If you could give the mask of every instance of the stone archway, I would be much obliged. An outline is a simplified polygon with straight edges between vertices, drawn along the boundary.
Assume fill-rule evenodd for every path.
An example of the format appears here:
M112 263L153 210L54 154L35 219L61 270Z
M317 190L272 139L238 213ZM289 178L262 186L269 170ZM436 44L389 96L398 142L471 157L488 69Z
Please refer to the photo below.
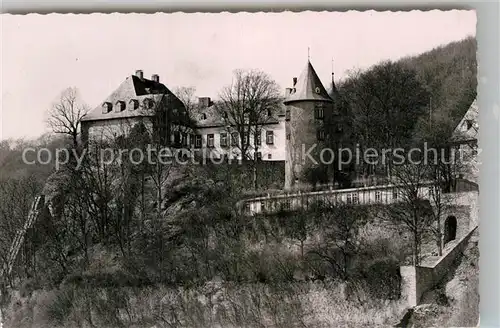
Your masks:
M457 220L455 216L448 216L445 221L444 225L443 238L443 244L446 244L445 245L449 242L456 239L457 227Z

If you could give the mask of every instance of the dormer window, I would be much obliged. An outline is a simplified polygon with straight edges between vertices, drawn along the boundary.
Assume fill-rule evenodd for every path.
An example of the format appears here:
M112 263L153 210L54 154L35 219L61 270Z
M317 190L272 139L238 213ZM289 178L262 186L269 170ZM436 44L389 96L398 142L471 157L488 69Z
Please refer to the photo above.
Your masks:
M271 109L268 109L267 112L267 116L270 117L272 116L272 112Z
M138 100L134 99L131 99L129 102L129 109L131 110L135 110L139 107L139 103Z
M144 107L148 109L152 109L154 106L154 100L150 98L146 98L145 100L144 98Z
M107 114L107 113L111 112L112 108L112 103L110 102L104 102L102 106L102 112L103 114Z
M201 121L202 120L206 120L207 119L207 115L204 113L203 112L200 116Z
M473 123L472 120L467 120L466 123L467 130L471 129L473 127Z
M319 87L316 87L315 90L316 93L319 94L320 94L321 91Z
M125 102L123 101L117 101L115 105L116 105L115 110L116 112L120 112L124 110L125 110Z
M172 114L175 116L179 115L178 114L178 109L174 108L173 110L172 108Z

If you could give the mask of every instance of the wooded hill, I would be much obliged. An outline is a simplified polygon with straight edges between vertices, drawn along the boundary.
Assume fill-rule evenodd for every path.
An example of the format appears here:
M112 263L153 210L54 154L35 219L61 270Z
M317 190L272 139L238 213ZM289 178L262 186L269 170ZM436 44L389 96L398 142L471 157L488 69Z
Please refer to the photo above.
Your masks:
M367 143L372 146L403 145L416 140L442 140L450 136L452 132L475 98L477 85L476 38L471 37L442 46L416 56L404 58L395 62L385 61L375 65L366 70L355 72L339 83L333 93L337 100L340 117L348 133L344 133L345 142Z

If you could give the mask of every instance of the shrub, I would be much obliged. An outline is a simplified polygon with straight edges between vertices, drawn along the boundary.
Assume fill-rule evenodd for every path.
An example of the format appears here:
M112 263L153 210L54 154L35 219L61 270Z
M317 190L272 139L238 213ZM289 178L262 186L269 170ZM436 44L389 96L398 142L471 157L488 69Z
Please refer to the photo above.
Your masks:
M354 279L361 281L372 298L379 299L387 299L394 300L399 298L401 294L400 286L401 282L401 278L399 268L399 262L391 258L382 258L374 261L363 267L359 267Z
M71 313L74 305L75 297L75 292L73 288L64 288L58 290L53 301L49 304L47 309L47 313L50 319L51 320L61 325L64 323Z
M24 280L20 287L19 292L20 290L20 296L22 297L26 297L31 295L33 291L40 288L40 285L38 280L34 279L28 279Z

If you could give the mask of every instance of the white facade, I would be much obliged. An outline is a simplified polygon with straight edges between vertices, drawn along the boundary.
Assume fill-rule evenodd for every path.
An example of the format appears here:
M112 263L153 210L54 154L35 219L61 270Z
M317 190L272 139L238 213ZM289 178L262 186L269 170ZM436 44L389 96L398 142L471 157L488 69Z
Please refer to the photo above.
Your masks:
M196 142L196 135L194 142L190 142L195 148L203 148L215 158L227 156L232 159L240 159L241 155L238 147L232 143L232 134L235 134L229 128L219 126L213 127L199 127L195 133L201 136L201 147ZM268 124L263 124L260 139L260 145L257 146L257 150L260 154L260 158L264 161L284 161L286 150L285 148L286 144L285 123L284 119L280 119L278 123ZM255 146L252 139L249 151L252 158L255 152Z

